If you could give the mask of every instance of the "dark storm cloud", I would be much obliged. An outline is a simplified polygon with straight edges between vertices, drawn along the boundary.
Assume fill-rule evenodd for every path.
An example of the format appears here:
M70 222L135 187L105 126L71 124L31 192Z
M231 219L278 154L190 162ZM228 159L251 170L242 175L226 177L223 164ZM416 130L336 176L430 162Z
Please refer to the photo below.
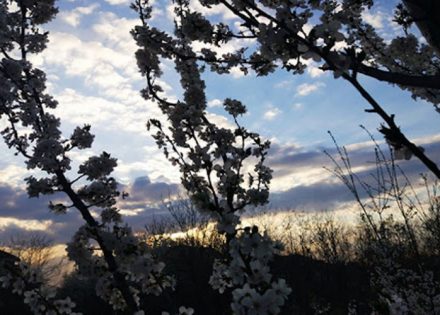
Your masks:
M354 200L352 195L343 184L325 183L318 183L307 186L299 186L280 193L275 193L271 194L270 202L270 206L275 209L320 211L325 210L330 210L336 207L338 203Z
M16 222L10 222L6 225L0 225L0 239L7 239L14 235L28 235L34 233L43 234L49 238L53 239L57 242L65 242L69 240L78 228L84 223L78 211L72 208L68 210L67 214L54 214L48 208L49 201L59 200L63 200L64 197L62 193L36 198L29 198L26 191L22 188L10 186L4 183L0 183L0 223L3 218L12 218L20 220L20 225ZM164 198L177 193L179 186L175 184L169 184L161 182L152 183L147 177L140 177L131 185L119 187L131 194L126 200L118 199L120 208L129 210L132 209L142 209L136 215L124 216L124 222L129 223L135 230L140 229L154 218L162 217L167 214L166 210L155 205ZM47 230L40 230L29 227L25 227L27 220L48 221L52 222Z
M126 222L136 230L142 230L144 226L154 221L169 220L171 216L162 203L162 201L169 197L178 195L181 190L181 186L177 184L171 184L163 182L151 182L148 176L144 176L136 178L133 184L123 187L123 190L129 193L129 196L124 200L120 202L120 208L127 210L134 210L139 211L134 215L128 215L124 216L124 222ZM142 208L142 212L138 210Z
M281 167L299 168L319 166L331 165L331 161L324 151L333 156L337 156L338 154L335 147L323 147L313 150L305 150L305 148L294 145L284 145L277 143L272 143L268 157L268 161L272 167L276 168ZM357 165L374 162L375 156L374 145L371 141L361 144L349 145L347 148L348 153L353 165ZM440 139L430 141L427 138L421 145L425 151L426 155L439 164L440 164ZM382 142L379 144L386 156L389 155L387 145ZM417 140L416 139L415 144L420 145ZM414 156L411 160L417 160Z
M323 156L322 151L318 150L314 151L303 151L303 149L294 145L285 146L275 143L271 145L268 157L268 161L272 167L278 167L295 165L295 167L304 167L311 164L316 164L316 162L323 160Z
M131 195L135 198L139 200L146 200L151 202L155 202L160 201L169 196L177 193L179 189L179 185L175 184L170 184L163 182L153 182L146 176L142 177L136 178L130 190Z
M307 169L319 167L319 168L332 166L331 160L325 152L334 157L338 156L337 148L329 147L323 147L309 151L305 151L304 148L293 146L283 146L279 144L273 144L269 155L268 162L276 171L279 169L285 170L286 169L290 169L290 171L302 171L306 168ZM373 145L363 145L348 150L351 162L355 165L370 163L374 160L374 149Z
M29 199L25 190L0 182L0 218L15 218L22 221L29 220L50 220L52 224L47 230L39 231L32 231L24 228L16 222L11 222L6 226L0 224L0 240L18 233L42 233L58 242L65 242L70 239L79 226L83 224L83 220L75 209L70 209L66 215L56 215L50 212L47 206L50 200L60 199L62 195L45 196ZM341 203L354 200L351 194L343 184L330 176L324 176L324 180L304 182L281 192L271 194L270 204L273 209L285 209L317 211L334 209ZM145 176L136 179L131 185L120 186L121 190L127 191L130 195L126 200L119 199L119 208L131 211L131 215L125 215L123 220L137 230L142 229L144 225L155 219L167 218L169 214L161 205L161 200L171 195L176 195L180 189L180 185L161 182L152 182ZM273 144L268 162L274 170L274 177L285 176L292 174L300 176L302 172L312 169L318 169L327 172L322 166L334 168L328 157L323 153L324 149L334 155L336 150L332 148L323 148L319 150L308 151L296 146L286 146ZM371 175L374 171L374 149L372 145L354 145L347 148L353 167L364 166L357 174L361 180L371 181ZM415 157L408 161L398 161L398 165L402 168L407 176L414 182L420 179L420 173L429 173L425 166ZM440 141L424 141L423 146L426 153L433 161L440 162Z
M47 229L37 230L25 228L23 226L13 223L11 223L6 226L0 228L0 244L6 242L12 238L29 239L36 235L40 236L44 236L48 240L50 240L54 243L65 243L71 240L73 235L83 223L78 220L64 217L65 223L60 223L50 222L52 223Z
M45 220L53 217L48 208L49 201L51 200L51 196L42 196L39 198L29 198L25 190L15 187L10 186L4 183L0 183L0 217L12 217L20 219L30 219Z
M47 239L51 239L51 234L45 231L32 231L24 229L16 224L12 223L7 226L7 227L0 229L0 245L7 244L12 238L16 238L19 237L19 239L30 239L32 235L33 236L43 236Z
M343 202L354 201L354 197L345 185L341 181L327 180L309 184L301 184L285 191L271 194L270 201L270 206L275 209L287 209L316 211L333 209ZM324 151L327 152L340 162L336 148L325 148L313 151L304 151L300 147L275 144L272 148L268 162L274 171L274 177L299 174L304 171L321 169L323 173L331 174L325 167L331 170L336 167ZM376 167L374 144L348 146L347 150L352 168L363 167L362 171L356 171L357 176L360 180L374 185L374 179ZM428 169L414 156L411 160L396 161L396 165L400 168L413 184L419 183L421 178L420 173L430 174ZM434 161L440 164L440 141L424 142L423 147L427 155ZM389 157L389 151L385 143L382 147L385 156ZM402 183L406 180L397 168L397 173ZM360 197L365 197L366 193L359 188Z
M16 222L10 222L6 225L0 225L0 240L6 240L13 236L19 235L24 236L34 234L42 234L57 242L66 242L73 234L82 223L80 216L74 209L70 209L68 213L56 215L49 210L48 206L49 200L59 200L63 197L60 193L49 196L40 196L40 198L29 198L26 191L18 187L13 187L3 183L0 186L0 224L3 218L7 219L10 218L20 220ZM35 229L31 226L25 226L29 224L28 220L35 220L40 222L49 221L48 228L44 230Z

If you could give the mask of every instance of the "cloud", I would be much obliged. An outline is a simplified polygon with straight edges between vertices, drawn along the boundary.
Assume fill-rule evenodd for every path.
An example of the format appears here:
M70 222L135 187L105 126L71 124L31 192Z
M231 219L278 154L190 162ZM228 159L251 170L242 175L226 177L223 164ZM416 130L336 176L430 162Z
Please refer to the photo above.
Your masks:
M2 182L9 183L9 185L18 187L23 186L24 182L24 178L30 175L28 170L24 167L13 164L8 164L10 165L5 166L0 169L0 179Z
M206 115L209 121L218 127L228 129L233 129L237 127L227 119L225 116L212 113L209 113L208 111L207 115Z
M113 5L127 5L131 3L133 1L129 0L105 0L108 4Z
M209 107L221 107L223 106L223 102L221 100L217 99L213 99L209 101L207 102L209 103L207 103Z
M287 88L291 86L292 84L292 80L285 80L278 82L273 86L276 88Z
M353 201L353 197L349 190L341 183L325 182L317 183L307 186L298 186L283 192L271 194L270 201L270 206L276 209L302 210L313 211L319 211L334 210L338 205L349 201Z
M52 222L49 220L23 220L15 218L9 217L5 217L7 218L1 218L0 223L0 230L5 229L5 227L12 225L17 227L18 228L23 229L27 231L43 231L49 228Z
M220 15L221 20L229 20L238 19L236 15L230 10L223 5L212 5L211 8L206 7L201 5L199 1L195 0L191 0L190 3L190 8L195 11L200 13L205 16L209 16Z
M163 182L152 182L148 176L143 176L135 179L135 180L132 184L128 186L126 190L129 194L128 201L132 201L141 202L145 204L154 204L176 194L180 191L180 185L176 184L170 184Z
M29 198L25 190L19 187L14 187L0 181L0 239L6 239L12 236L25 235L36 232L44 235L51 239L54 239L56 243L68 241L79 227L85 223L78 212L75 208L70 208L66 214L58 215L51 212L48 208L48 204L50 200L54 201L67 202L65 196L61 193L48 196L40 196L40 198ZM126 200L118 199L117 205L121 211L124 221L130 224L134 230L142 229L145 224L156 214L160 214L167 211L160 207L161 200L169 196L173 196L180 192L180 185L158 181L152 182L147 176L137 178L133 183L126 185L121 185L121 189L128 192L130 195Z
M155 105L140 98L138 91L144 84L132 55L137 47L128 35L129 30L138 23L137 19L124 18L109 12L98 12L95 7L89 21L92 27L81 30L75 29L76 34L68 34L55 29L50 35L50 45L39 60L52 82L60 107L57 113L67 122L81 125L88 122L101 133L96 139L98 146L93 149L99 151L100 139L107 137L105 145L113 148L112 152L122 156L115 173L118 179L122 178L132 196L122 203L124 213L131 216L126 220L138 226L150 218L152 214L162 211L155 206L170 189L174 193L178 190L179 170L171 165L148 137L144 125L147 117L162 117ZM338 193L344 190L331 173L323 170L322 165L332 166L320 149L299 146L295 144L274 143L268 161L274 172L272 186L274 201L286 206L322 208L342 202L347 199ZM0 216L5 220L3 226L18 230L24 228L17 220L34 229L54 230L66 234L60 227L64 224L66 231L74 231L67 227L79 225L82 221L74 211L66 216L55 216L46 208L50 198L28 199L26 194L16 183L21 181L26 170L22 167L7 165L3 157L0 166L0 180L9 184L0 187ZM355 169L359 170L366 177L372 169L374 158L371 143L347 145ZM440 160L439 139L431 139L415 143L423 145L434 161ZM426 170L417 159L398 163L413 177ZM297 96L304 96L316 91L325 84L319 83L298 85ZM85 9L78 8L69 25L81 26L81 18L90 13ZM213 123L227 127L232 125L224 115L208 114ZM218 49L218 53L231 52L241 47L238 42L232 41ZM264 118L274 120L281 112L277 107L267 108ZM318 77L322 72L309 64L309 76ZM227 14L219 10L222 6L215 6L215 11L207 10L206 15ZM110 5L128 4L130 0L107 0ZM221 106L221 100L215 99L208 102L210 107ZM92 151L80 152L75 158L83 158ZM289 86L293 81L280 82L280 87ZM241 72L234 69L231 74L239 77ZM177 93L169 85L167 93ZM69 83L75 90L65 88ZM321 195L328 203L320 202ZM148 177L139 177L139 174L148 174ZM299 102L292 106L300 109ZM44 225L34 224L35 219ZM129 182L136 177L135 182Z
M264 114L263 117L266 120L273 120L283 112L279 109L279 108L271 106Z
M299 96L306 96L318 90L319 88L324 87L325 87L325 84L321 82L316 82L318 83L311 83L313 84L305 83L304 83L298 86L296 90L296 95Z
M244 77L245 75L241 69L237 66L233 67L229 70L230 75L235 79L238 79ZM254 73L255 72L251 69L248 74L248 76Z
M32 236L39 235L46 237L48 239L54 239L53 234L49 232L52 227L51 221L45 221L43 222L35 220L20 220L13 218L4 218L0 217L0 245L7 244L9 240L19 237L21 239L25 239L32 238Z
M126 131L139 134L140 131L145 131L145 123L148 117L162 118L162 114L157 106L141 97L138 91L146 85L138 70L134 56L137 47L129 35L129 31L139 22L135 19L120 18L113 13L100 13L95 16L97 20L91 28L93 32L88 31L87 36L81 31L77 35L54 31L50 33L50 45L36 61L36 65L43 67L50 73L55 73L58 77L63 76L70 82L74 81L75 89L67 88L63 81L52 81L55 98L60 102L58 113L66 121L76 124L88 123L93 124L94 128L108 130L117 128L121 131ZM164 85L166 93L172 91L171 87Z
M42 65L51 70L55 70L57 75L63 70L67 76L82 79L86 86L94 85L103 94L113 93L115 98L119 94L126 95L128 91L137 95L139 88L133 89L133 85L144 81L138 70L134 56L137 46L130 36L130 30L139 23L137 19L128 19L109 12L99 12L91 18L92 26L86 30L80 30L77 34L61 32L54 29L49 35L50 43L45 51L36 58L37 65ZM115 89L119 93L114 93Z
M307 66L307 73L311 76L309 77L315 78L323 76L325 73L325 71L321 70L319 67L314 64L311 64Z
M50 239L54 239L58 242L65 242L70 239L76 229L83 223L78 212L71 208L66 214L60 215L56 215L48 209L49 200L64 200L63 194L55 194L51 196L40 196L40 198L29 198L25 190L19 187L13 186L0 181L0 239L7 239L12 236L24 235L36 232L45 235Z
M110 97L99 97L83 95L71 89L65 89L55 97L61 103L55 111L62 121L69 122L76 125L91 124L95 130L99 130L127 132L139 135L140 132L145 131L146 114L154 115L160 117L159 110L154 106L150 106L149 114L145 109L145 102L139 95L133 94L130 102L123 103L107 99Z
M380 29L384 27L383 20L384 22L385 16L383 13L379 12L377 12L363 11L361 16L364 21L368 23L375 28Z
M322 181L328 180L331 176L331 174L323 170L322 166L330 164L328 159L322 151L308 149L292 143L282 144L273 140L268 156L267 165L273 169L273 179L271 183L271 190L274 192L286 191L294 186L309 185Z
M303 109L304 105L301 103L294 103L292 106L293 109L297 111Z
M105 12L100 14L97 22L92 27L93 31L97 34L100 41L104 42L105 45L119 51L133 54L137 50L137 46L134 41L129 34L134 27L140 23L138 19L130 19L118 16L116 14L109 12Z
M322 168L324 165L331 170L334 166L330 160L321 150L325 150L337 157L337 151L333 148L312 149L292 143L281 143L274 141L268 156L268 164L274 171L271 187L270 206L274 209L291 209L307 211L333 210L353 207L354 199L346 187L330 172ZM64 242L69 240L78 227L84 223L76 209L70 209L66 215L56 215L50 212L47 206L49 200L59 200L65 197L61 194L29 199L24 189L1 181L0 186L0 239L21 233L39 232L58 242ZM139 230L156 216L166 215L166 210L161 207L161 199L181 193L181 186L164 179L159 170L171 169L167 160L163 158L161 164L153 167L157 170L153 180L151 175L138 177L132 182L119 187L131 195L124 200L118 199L118 206L124 216L124 221L133 226L134 230ZM375 184L371 175L375 169L375 160L374 145L370 140L366 142L351 144L346 146L353 169L357 171L357 175L360 179ZM419 160L413 158L409 161L397 161L399 165L417 189L424 189L420 184L420 173L428 171ZM440 160L440 136L434 136L414 139L415 143L422 145L429 156L435 161ZM145 164L146 168L150 163L149 159ZM145 167L141 165L134 165L139 168ZM162 153L157 151L158 157ZM153 150L150 146L148 150Z
M346 203L354 200L348 189L330 170L334 169L335 165L323 151L327 151L331 155L338 160L338 154L335 148L331 147L311 150L294 144L282 144L274 142L268 156L268 164L274 171L271 186L272 193L270 198L272 207L276 208L308 210L333 210ZM372 141L368 141L361 143L357 143L346 146L352 168L360 180L367 182L373 186L378 184L373 177L376 169L374 145ZM420 173L429 173L425 166L415 157L408 161L396 161L397 166L402 169L406 176L418 190L422 190ZM440 136L413 139L415 143L422 145L429 157L435 161L440 160ZM398 170L399 180L403 183L405 179ZM385 155L389 155L386 146L382 144Z
M47 224L47 222L62 222L67 218L69 220L79 218L79 214L70 211L65 215L56 215L50 211L48 207L49 201L60 202L65 202L67 197L62 193L58 193L51 195L40 196L39 198L29 198L26 190L20 187L16 187L0 181L0 218L7 222L11 222L19 226L21 225L9 219L13 218L27 223L33 222L36 220L43 224ZM33 224L35 226L41 226Z
M203 16L210 17L217 17L221 20L226 21L237 19L237 16L229 9L222 5L213 5L209 8L200 4L200 1L196 0L190 0L189 7L192 11L200 12ZM176 4L171 4L166 7L167 15L169 20L173 21L175 17L174 9ZM118 1L118 0L112 0L114 1ZM107 0L108 1L113 1L111 0Z
M177 166L172 166L169 160L167 160L162 151L157 148L154 142L152 142L148 145L137 148L136 146L129 142L126 148L129 153L118 160L118 166L115 170L115 176L121 181L127 184L133 181L134 178L147 174L152 181L162 181L168 183L180 183L180 174Z
M86 41L74 35L60 32L50 32L50 44L47 49L42 54L44 64L48 66L59 66L63 68L68 76L81 76L94 75L95 68L100 64L109 64L118 69L123 70L128 67L133 66L134 60L133 55L126 52L122 52L105 46L100 42L91 40Z
M75 27L79 26L79 25L83 16L92 14L99 6L100 5L96 3L89 6L81 7L77 7L74 9L70 11L63 11L59 14L59 18L66 23L71 26Z

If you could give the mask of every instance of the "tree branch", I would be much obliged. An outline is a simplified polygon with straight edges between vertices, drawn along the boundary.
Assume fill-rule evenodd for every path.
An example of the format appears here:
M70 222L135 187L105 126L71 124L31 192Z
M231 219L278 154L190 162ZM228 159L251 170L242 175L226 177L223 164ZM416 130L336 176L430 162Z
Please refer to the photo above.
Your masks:
M440 91L440 76L417 76L387 71L382 70L362 64L358 64L357 67L357 71L363 74L374 78L378 80L401 85L405 86L422 88L439 89Z
M388 126L394 133L397 136L400 143L405 146L432 172L440 179L440 170L436 164L430 159L426 156L422 149L421 149L409 140L406 137L400 130L400 128L395 124L393 115L388 115L369 93L363 88L357 80L345 73L344 72L343 77L352 84L369 104L373 107L372 111L376 113L386 122Z

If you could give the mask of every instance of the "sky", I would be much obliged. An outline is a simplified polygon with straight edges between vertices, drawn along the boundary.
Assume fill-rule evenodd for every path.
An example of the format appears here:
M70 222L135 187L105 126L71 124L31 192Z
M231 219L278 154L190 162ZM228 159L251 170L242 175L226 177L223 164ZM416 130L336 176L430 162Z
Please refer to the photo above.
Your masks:
M49 92L61 103L55 113L61 118L63 131L67 137L77 125L90 124L96 140L92 148L73 156L78 163L102 151L109 152L119 160L114 176L131 197L120 206L127 222L139 229L153 217L162 213L161 200L171 194L175 194L180 190L178 169L170 165L156 145L145 127L147 119L162 117L156 105L141 98L139 92L147 84L138 72L134 56L137 47L128 32L139 23L135 12L129 9L130 0L58 0L60 11L56 19L45 27L50 32L48 49L32 59L33 64L47 72ZM237 70L222 76L206 71L203 75L207 86L208 110L209 118L218 125L229 126L232 122L220 105L225 98L236 98L244 103L250 111L239 121L248 129L259 133L273 143L267 163L274 170L269 207L278 211L317 211L353 209L353 199L348 190L324 167L333 168L332 162L323 152L335 153L334 145L327 131L331 131L340 145L346 146L355 167L363 178L369 176L374 165L374 151L368 135L359 125L363 125L381 142L377 129L381 122L377 116L363 111L369 106L346 82L320 70L316 65L310 64L304 74L294 76L280 69L268 77L244 76ZM1 142L0 147L0 240L16 233L44 233L60 242L67 240L82 223L77 213L72 211L64 215L53 215L46 206L54 197L27 198L23 179L30 174L21 160ZM438 132L438 116L431 105L423 101L411 99L410 94L390 85L363 77L361 81L366 88L388 112L396 114L396 121L408 137L423 147L434 161L440 160L440 136ZM395 35L396 28L391 21L393 1L382 0L363 16L386 38ZM152 23L167 31L173 25L169 1L156 0ZM178 77L171 71L166 71L163 79L168 97L178 97L181 90L178 84ZM417 160L401 161L402 168L417 181L417 174L427 171ZM204 15L233 22L233 17L225 9L205 10ZM220 49L223 53L238 47L238 43L233 41Z

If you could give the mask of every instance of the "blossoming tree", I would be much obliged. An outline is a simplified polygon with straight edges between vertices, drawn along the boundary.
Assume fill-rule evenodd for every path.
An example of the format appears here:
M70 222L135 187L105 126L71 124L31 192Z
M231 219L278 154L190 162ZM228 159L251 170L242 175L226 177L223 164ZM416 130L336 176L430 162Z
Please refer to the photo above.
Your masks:
M280 66L295 74L302 73L310 59L320 64L322 69L342 78L358 90L372 108L366 111L378 114L384 121L381 131L389 143L405 158L415 155L440 179L440 171L435 163L425 155L423 150L406 138L393 119L367 91L358 80L358 73L397 85L411 92L414 97L428 100L438 109L440 88L438 51L440 46L433 27L437 22L429 18L423 21L418 18L429 10L426 0L417 4L409 0L397 8L396 19L405 29L414 21L428 40L428 44L421 43L409 32L388 43L378 35L372 26L362 20L362 11L373 4L373 0L270 0L197 0L206 7L223 5L242 21L240 31L224 22L214 23L193 9L189 0L173 0L176 18L174 34L169 34L150 25L152 6L148 0L135 0L132 7L139 15L141 24L133 29L132 34L139 48L136 57L140 71L145 77L147 86L142 92L143 97L156 101L167 120L150 119L148 128L155 131L153 137L171 163L179 166L182 182L196 207L210 215L226 238L225 257L215 261L209 284L220 293L230 292L232 314L279 314L291 290L283 279L275 279L269 268L269 263L278 249L277 245L255 227L243 227L240 223L240 213L249 206L265 205L268 199L271 170L264 164L270 144L240 125L239 119L247 110L239 100L225 99L224 106L236 125L231 129L218 127L210 121L206 112L205 84L200 75L203 63L218 73L229 72L232 67L239 67L245 74L251 69L259 75L267 75ZM63 193L68 201L48 205L54 213L78 210L85 222L67 246L68 254L81 274L98 276L96 294L110 303L115 311L128 314L143 314L141 299L147 294L159 295L174 285L174 278L163 274L164 264L156 260L145 243L140 242L123 222L117 206L117 181L110 175L118 162L107 152L91 157L72 171L72 151L90 148L94 139L89 125L76 127L68 138L60 132L60 121L52 112L58 102L47 93L45 72L32 66L28 55L40 53L47 46L48 34L39 27L54 18L57 11L53 0L5 0L0 2L0 117L6 126L1 132L6 144L25 159L28 168L37 172L26 179L29 197L45 194ZM76 305L68 298L60 299L44 285L38 275L24 265L20 264L1 280L2 285L21 295L35 314L70 314ZM161 62L166 59L173 61L184 93L181 100L171 101L164 97L160 86ZM248 48L246 44L234 53L219 56L210 46L218 46L235 38L253 42ZM190 308L177 306L167 311L189 314L195 312ZM197 40L208 45L198 52L191 44ZM305 27L312 24L310 31Z
M72 179L71 152L91 147L94 138L88 125L75 128L70 137L64 137L59 129L61 121L50 112L58 103L46 92L45 75L43 71L34 67L29 60L29 54L39 54L46 46L49 34L39 28L50 20L58 13L53 0L13 0L0 2L1 37L0 42L2 56L0 67L1 95L0 116L8 124L1 132L7 145L25 159L28 168L37 170L36 174L26 179L29 197L58 193L64 193L69 201L64 203L50 203L49 208L58 215L76 209L85 221L66 248L81 275L97 275L96 294L111 304L115 311L130 314L143 314L141 299L144 294L161 294L165 289L174 285L173 277L162 275L164 264L155 260L144 243L140 242L123 222L116 205L119 194L116 181L111 175L118 162L106 152L92 157L81 164ZM160 34L146 24L151 10L147 2L139 1L132 6L140 13L143 25L133 29L133 35L141 48L136 54L140 70L146 76L148 88L143 91L144 96L154 98L170 122L166 129L160 121L152 119L147 126L158 128L154 138L172 162L180 166L183 186L190 192L192 200L200 210L208 212L218 223L218 229L226 235L229 257L216 261L214 272L211 278L212 286L220 291L233 290L231 308L235 314L247 314L256 310L260 314L278 314L290 291L283 279L274 280L267 265L278 247L254 227L239 228L239 212L249 205L261 205L267 202L271 170L264 165L269 143L260 139L259 135L248 131L240 125L237 118L245 112L245 107L237 100L226 99L224 106L235 120L236 128L232 130L217 127L207 119L204 87L195 58L176 60L176 69L180 75L185 100L173 103L159 97L160 88L153 81L160 75L158 56L161 52L150 38ZM69 298L57 299L54 291L45 286L38 274L23 264L19 265L1 279L2 285L21 295L35 314L70 314L76 305ZM192 53L183 32L179 31L174 43L187 55ZM170 311L192 315L193 309L181 306ZM254 169L247 169L246 159L255 159ZM183 12L181 7L176 12Z
M219 229L227 234L230 257L225 261L216 261L210 284L221 292L233 287L232 310L234 314L277 314L289 291L281 280L269 286L270 276L267 266L272 250L269 242L256 251L258 239L264 240L257 230L250 227L239 232L237 212L248 203L257 205L266 202L265 190L251 188L256 177L251 177L248 191L236 189L242 181L241 162L255 151L236 150L232 145L239 139L244 149L246 140L252 140L259 148L261 142L254 136L246 137L236 118L246 111L239 101L225 99L224 107L234 118L237 128L233 134L214 127L203 113L206 105L200 73L206 66L220 75L238 67L245 75L252 70L259 76L266 76L280 67L294 74L302 74L309 64L317 63L322 71L331 71L335 78L342 78L357 90L372 108L365 110L380 116L384 122L380 129L389 145L395 149L395 157L409 159L414 155L436 176L440 179L440 169L425 153L423 149L410 141L396 124L394 115L388 113L362 85L359 74L397 85L402 89L407 90L415 97L432 103L438 112L440 100L439 42L435 29L438 6L431 1L405 1L396 7L395 21L403 27L403 33L387 42L363 17L363 13L374 5L374 1L296 0L292 1L280 0L172 0L176 19L174 34L157 29L149 21L153 7L145 0L137 0L132 6L139 14L143 25L133 30L133 36L141 48L136 54L138 65L149 83L142 96L157 101L170 124L165 127L155 119L148 124L158 129L155 139L171 162L180 166L183 183L200 209L210 212L219 220ZM173 103L161 96L163 90L160 84L161 62L166 59L174 61L185 91L184 100ZM200 5L208 9L220 6L230 11L240 22L233 21L208 19L200 9ZM232 40L241 41L241 47L232 53L219 54L215 49ZM268 182L269 177L259 163L255 169L259 184ZM416 23L428 43L422 43L409 29L410 23ZM394 293L395 285L381 285ZM262 147L255 156L263 161ZM394 279L392 273L385 274Z
M43 71L34 67L29 60L29 54L39 54L46 46L49 34L40 29L41 25L50 21L58 13L53 0L0 1L0 49L1 53L0 72L0 117L6 126L1 132L6 144L24 158L28 168L38 170L37 175L26 178L29 197L37 197L42 194L65 193L70 203L50 203L49 208L56 213L63 213L76 209L81 215L85 223L74 236L72 242L68 244L68 254L82 274L92 273L100 277L96 285L96 294L109 302L115 310L125 310L130 315L139 310L139 294L160 294L162 290L173 285L173 279L161 274L164 264L156 261L149 252L146 244L138 241L128 226L124 225L116 205L116 199L119 194L116 181L110 175L117 164L115 159L105 152L98 156L91 157L79 166L76 178L70 178L67 173L71 168L70 152L91 147L94 138L88 125L75 128L69 137L64 137L60 130L60 120L50 112L57 106L57 101L46 92L46 77ZM70 299L54 300L54 292L42 285L41 279L23 264L6 276L2 277L3 286L12 287L15 293L22 294L35 314L69 314L75 305ZM93 216L91 211L100 213L100 217Z
M396 150L396 157L408 159L415 155L436 177L440 178L440 170L436 163L427 156L422 148L411 142L400 129L393 114L389 114L364 87L359 79L359 74L392 84L410 92L413 98L419 98L431 103L439 112L440 96L440 62L439 58L440 42L438 35L440 7L437 1L425 0L419 1L405 0L395 8L394 21L401 26L401 32L390 40L384 39L375 28L364 19L364 13L379 1L367 0L195 0L172 0L177 6L184 6L180 13L181 31L191 43L204 43L203 48L188 55L173 44L172 38L164 34L156 38L152 38L152 45L160 46L162 54L176 58L195 59L219 74L227 73L233 68L237 68L245 74L252 70L259 76L267 76L279 67L293 74L302 74L311 63L315 63L324 71L331 71L335 78L342 78L357 90L371 107L365 111L379 115L384 122L379 129L387 141ZM207 9L221 8L228 10L236 19L215 21L196 10L201 6ZM221 55L214 49L232 40L238 41L239 48L234 52ZM424 36L426 43L417 35L421 32ZM409 28L414 23L418 28Z
M140 48L136 53L138 65L147 82L147 88L141 92L145 98L155 100L168 119L164 123L152 118L148 123L148 129L155 128L154 138L169 160L180 167L182 183L187 190L192 201L199 210L206 212L218 222L217 227L220 233L225 234L229 257L215 262L213 274L210 281L212 287L221 293L232 288L232 302L231 307L234 314L278 314L290 291L283 279L273 280L268 265L277 249L275 244L266 236L259 233L256 227L240 227L239 213L251 205L257 206L267 204L271 177L271 170L264 163L269 145L269 141L262 141L258 134L250 132L240 125L238 117L246 112L245 106L239 100L225 99L224 106L226 110L233 118L236 127L232 130L218 127L207 119L206 109L207 103L204 89L205 85L200 75L200 68L183 26L184 13L187 8L187 3L179 2L175 9L177 18L175 36L170 36L147 24L153 10L148 1L136 1L132 6L139 14L142 25L135 27L132 34ZM184 90L183 99L173 103L161 96L162 88L156 83L161 74L161 59L171 59L175 64L175 68L180 77L180 83ZM164 42L175 47L175 54L170 54L159 44ZM248 161L256 161L252 169Z

